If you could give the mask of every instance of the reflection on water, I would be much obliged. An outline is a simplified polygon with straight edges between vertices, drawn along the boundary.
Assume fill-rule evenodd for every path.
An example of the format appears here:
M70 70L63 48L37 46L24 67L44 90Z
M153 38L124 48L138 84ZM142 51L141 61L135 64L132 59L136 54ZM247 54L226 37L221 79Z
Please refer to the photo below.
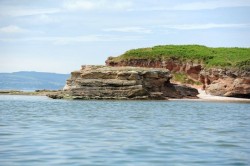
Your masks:
M49 99L45 97L15 96L0 96L0 165L119 165L236 165L250 165L250 104L238 103L201 102L185 101L77 101L55 100Z

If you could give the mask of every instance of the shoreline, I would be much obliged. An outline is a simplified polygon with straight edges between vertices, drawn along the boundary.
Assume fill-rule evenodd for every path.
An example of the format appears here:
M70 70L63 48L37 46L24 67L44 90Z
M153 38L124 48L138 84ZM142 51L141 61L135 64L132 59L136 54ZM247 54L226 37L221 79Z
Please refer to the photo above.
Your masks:
M204 90L198 89L199 95L196 95L201 99L205 100L209 100L224 101L243 101L250 102L250 99L243 98L227 97L219 96L215 96L208 94L206 94L206 92Z
M20 95L35 96L46 96L47 94L56 93L60 91L61 90L37 90L31 91L15 90L0 90L0 95Z
M179 100L194 101L212 101L217 102L215 101L220 102L235 102L250 103L250 99L240 98L231 97L215 96L208 94L203 90L199 89L197 89L199 93L198 96L197 94L198 99L168 99L173 101L175 100Z
M195 99L183 98L182 99L168 98L169 101L184 101L182 100L189 101L206 101L231 102L239 102L250 103L250 99L241 98L227 97L219 96L215 96L208 94L203 90L199 89L197 89L199 93L197 96L199 98ZM31 91L12 90L0 90L0 95L18 95L35 96L47 96L47 94L51 94L56 93L62 91L60 90L36 90L31 92Z

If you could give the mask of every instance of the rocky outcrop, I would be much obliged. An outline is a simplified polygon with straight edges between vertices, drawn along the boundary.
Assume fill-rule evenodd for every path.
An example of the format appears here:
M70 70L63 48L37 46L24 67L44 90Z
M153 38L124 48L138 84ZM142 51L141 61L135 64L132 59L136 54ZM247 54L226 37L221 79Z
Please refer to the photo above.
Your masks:
M119 67L97 66L82 66L81 70L72 72L70 77L67 82L64 88L64 91L57 94L47 95L52 98L61 98L84 99L166 99L170 97L173 98L197 98L198 90L185 86L174 85L170 83L171 75L168 69L151 68L131 67Z
M200 81L205 85L205 89L208 94L217 95L215 96L235 97L246 98L250 98L250 72L237 70L232 70L220 69L212 68L214 69L204 70L200 73Z
M214 68L206 69L202 63L203 62L183 61L176 59L166 59L168 60L163 59L157 60L139 59L135 59L115 61L113 57L109 57L106 61L106 65L111 66L128 66L147 67L164 68L169 70L172 72L179 72L186 73L191 79L199 81L203 84L203 89L205 89L208 94L219 96L236 97L250 98L250 70L230 69L226 69Z

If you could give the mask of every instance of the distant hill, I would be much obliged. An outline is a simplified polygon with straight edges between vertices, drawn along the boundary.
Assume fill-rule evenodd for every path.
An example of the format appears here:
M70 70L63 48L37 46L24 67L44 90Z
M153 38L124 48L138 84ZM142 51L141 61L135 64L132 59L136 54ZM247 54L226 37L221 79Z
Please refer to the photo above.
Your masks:
M43 72L23 71L19 71L21 72L5 73L0 73L0 89L5 90L31 90L44 89L53 90L62 89L70 75L68 74L63 74L49 73Z

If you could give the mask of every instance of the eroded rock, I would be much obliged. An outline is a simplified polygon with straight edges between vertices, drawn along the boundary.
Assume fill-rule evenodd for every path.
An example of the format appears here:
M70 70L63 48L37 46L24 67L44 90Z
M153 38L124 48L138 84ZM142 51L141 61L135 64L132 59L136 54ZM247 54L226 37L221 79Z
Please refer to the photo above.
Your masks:
M227 77L225 78L220 78L217 80L212 81L208 86L207 84L206 91L207 93L218 96L232 97L249 98L250 98L250 77L232 78L234 77Z
M173 98L195 98L198 93L196 89L184 87L181 88L171 84L169 80L173 77L167 69L152 68L132 67L120 67L98 66L93 66L82 66L81 70L72 72L71 77L67 81L63 93L58 94L58 98L87 99L166 99L170 97ZM57 97L54 93L53 95L47 95L52 98L57 98Z

